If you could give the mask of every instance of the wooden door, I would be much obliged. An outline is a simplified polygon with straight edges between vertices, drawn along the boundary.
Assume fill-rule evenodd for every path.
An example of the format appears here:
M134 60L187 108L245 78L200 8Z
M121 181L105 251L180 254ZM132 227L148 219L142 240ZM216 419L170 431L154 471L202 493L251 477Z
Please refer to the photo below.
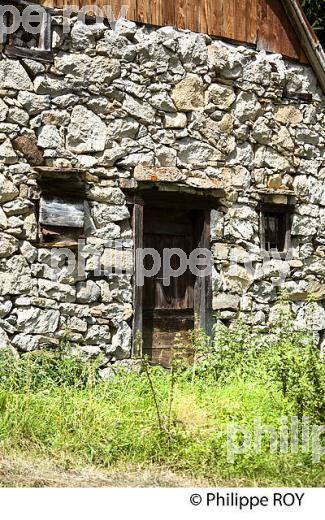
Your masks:
M149 356L152 362L161 364L166 367L170 365L171 357L176 348L181 349L188 358L191 354L189 336L188 332L194 328L195 285L195 277L188 267L184 273L174 277L170 277L169 286L164 278L163 267L164 251L174 248L184 251L188 259L192 250L199 246L200 238L198 223L201 212L193 211L187 209L163 208L155 208L145 207L143 218L143 248L151 248L158 252L162 262L159 272L154 276L145 278L143 293L143 353ZM179 256L173 255L170 260L170 264L173 270L179 269L180 261ZM149 255L145 259L144 265L146 269L151 269L153 261ZM176 334L180 338L175 345Z

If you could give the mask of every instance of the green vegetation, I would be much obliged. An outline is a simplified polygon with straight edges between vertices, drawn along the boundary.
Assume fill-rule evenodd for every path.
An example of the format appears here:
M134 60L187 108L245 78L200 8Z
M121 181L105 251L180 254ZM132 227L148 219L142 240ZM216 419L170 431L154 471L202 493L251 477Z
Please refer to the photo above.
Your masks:
M79 358L70 359L65 345L61 350L27 354L18 359L3 349L0 354L0 448L9 456L21 456L25 454L38 460L45 458L64 468L90 466L113 469L127 464L146 469L152 464L208 481L236 485L295 486L325 486L325 461L313 462L311 453L270 453L269 438L264 435L260 452L256 452L251 444L246 452L235 456L234 463L229 463L227 457L227 428L231 422L241 426L253 433L255 420L259 417L262 424L273 426L279 430L281 417L308 416L312 425L323 424L325 419L325 368L319 357L319 351L313 347L312 334L294 331L284 311L282 323L267 334L259 333L242 324L231 330L219 324L213 343L200 331L193 333L195 352L195 363L189 367L175 354L172 370L166 371L159 367L151 367L147 360L138 360L135 369L128 372L121 370L106 382L98 379L98 363L85 363Z
M306 15L314 29L317 30L324 29L325 23L325 4L324 0L301 0L301 4Z
M314 29L317 33L323 45L324 45L325 41L325 0L301 0L301 4L304 11L310 23Z

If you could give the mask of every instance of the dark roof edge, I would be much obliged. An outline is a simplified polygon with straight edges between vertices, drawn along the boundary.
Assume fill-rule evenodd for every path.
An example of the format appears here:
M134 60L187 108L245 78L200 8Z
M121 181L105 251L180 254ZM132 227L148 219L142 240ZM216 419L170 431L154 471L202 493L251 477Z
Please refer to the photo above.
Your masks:
M310 25L306 17L298 0L282 0L285 9L291 21L307 57L317 77L323 92L325 92L325 52L320 43L314 31Z

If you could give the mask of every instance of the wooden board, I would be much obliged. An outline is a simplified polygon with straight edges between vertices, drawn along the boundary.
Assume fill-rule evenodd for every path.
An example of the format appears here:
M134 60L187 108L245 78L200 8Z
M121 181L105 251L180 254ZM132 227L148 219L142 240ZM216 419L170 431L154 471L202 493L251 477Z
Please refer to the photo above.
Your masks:
M281 0L259 0L258 20L257 43L257 49L278 53L290 58L296 59L306 64L307 59L302 49L300 42L282 5Z
M143 339L143 355L148 356L152 363L161 365L167 368L170 367L173 356L182 357L190 362L193 358L193 351L191 344L190 332L194 327L194 320L193 311L190 309L179 313L176 320L174 311L156 311L154 316L151 311L144 311L143 322L144 326Z
M132 222L134 246L134 262L136 274L141 267L142 256L141 255L141 250L143 247L143 205L134 204L132 216ZM142 335L143 323L143 316L142 312L143 304L143 286L138 283L134 275L133 284L134 289L133 300L134 311L133 324L133 354L140 354L134 350L136 350L137 344L138 334Z
M84 228L84 202L71 199L64 199L57 197L51 197L43 196L40 198L39 219L40 224L51 226L74 228Z

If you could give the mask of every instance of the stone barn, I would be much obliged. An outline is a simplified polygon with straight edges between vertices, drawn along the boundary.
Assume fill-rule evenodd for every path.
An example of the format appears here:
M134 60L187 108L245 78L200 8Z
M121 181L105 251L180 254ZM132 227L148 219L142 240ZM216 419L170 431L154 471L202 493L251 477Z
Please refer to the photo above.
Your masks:
M59 0L42 5L18 1L1 3L0 108L0 347L10 347L18 353L57 346L65 336L89 358L102 354L104 366L132 357L137 337L142 337L143 349L153 361L168 365L174 336L184 337L188 330L200 326L210 334L216 318L228 326L240 318L264 331L276 319L278 294L286 289L298 327L312 327L319 346L325 347L325 211L324 122L325 54L296 0L123 0L83 7Z

